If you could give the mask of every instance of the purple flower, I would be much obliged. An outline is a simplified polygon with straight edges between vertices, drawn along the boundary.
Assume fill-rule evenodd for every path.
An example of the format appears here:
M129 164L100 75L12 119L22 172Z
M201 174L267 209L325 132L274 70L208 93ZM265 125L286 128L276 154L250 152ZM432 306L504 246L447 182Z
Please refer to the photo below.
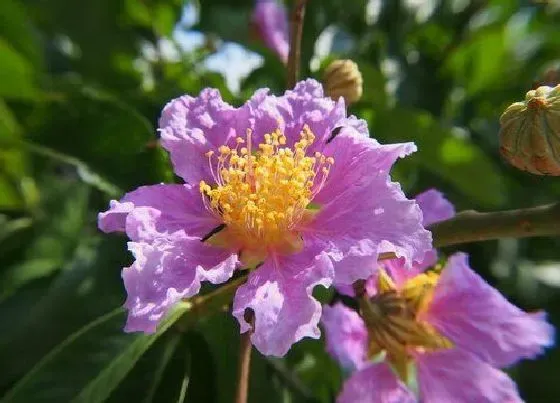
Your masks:
M187 184L144 186L111 203L109 210L99 215L99 227L105 232L124 231L131 240L129 247L137 260L122 273L128 295L126 303L129 313L126 330L151 332L174 303L197 294L202 280L217 284L227 281L237 269L249 269L248 279L236 292L232 310L243 332L250 330L243 313L250 307L256 316L252 342L263 354L284 355L293 343L304 337L319 337L320 304L311 296L315 285L329 286L333 282L347 284L370 277L377 269L375 262L380 253L395 252L408 265L422 257L431 246L431 235L421 226L421 212L416 203L406 199L399 186L389 180L389 170L396 160L415 150L413 143L382 145L370 138L364 122L346 114L343 102L336 103L324 97L321 84L307 79L280 97L268 95L268 90L260 90L241 107L235 108L223 102L217 90L206 89L197 97L184 96L166 104L160 122L161 143L169 152L176 172Z
M256 29L259 36L266 46L275 52L285 64L288 60L289 46L288 22L287 13L284 5L279 4L277 0L257 0L252 17L252 21Z
M365 357L363 362L353 361L356 370L347 381L337 401L341 403L358 402L368 403L411 402L484 402L488 403L521 402L515 383L499 368L509 366L524 358L534 358L554 343L554 329L546 322L545 313L526 313L510 303L495 289L488 284L469 267L466 254L458 253L451 257L441 274L430 272L419 274L398 285L382 270L378 275L377 292L361 307L363 319L361 327L351 315L348 308L340 305L324 311L323 323L325 327L330 352L345 365L351 357ZM366 329L367 336L353 339L351 345L345 341L348 326L350 322L353 329ZM415 391L407 386L414 384L409 367L416 365L416 381L419 388ZM372 362L383 353L385 360ZM335 309L338 323L333 323ZM337 342L337 347L329 346Z

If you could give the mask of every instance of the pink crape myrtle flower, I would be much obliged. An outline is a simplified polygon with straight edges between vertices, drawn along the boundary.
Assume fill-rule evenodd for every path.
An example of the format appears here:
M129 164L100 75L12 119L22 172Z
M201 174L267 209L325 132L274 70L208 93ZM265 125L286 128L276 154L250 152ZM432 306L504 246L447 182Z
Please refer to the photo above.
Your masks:
M257 0L252 17L252 22L260 39L264 42L265 45L276 53L285 64L288 60L289 48L289 33L287 13L284 5L279 3L278 0Z
M330 354L335 358L346 371L353 371L368 362L364 358L363 340L367 340L367 331L362 319L357 312L346 307L342 304L323 307L323 315L321 320L326 330L327 343L326 347ZM455 207L447 200L442 193L435 189L429 189L415 196L415 200L422 211L422 224L426 227L434 223L451 218L455 215ZM379 263L397 285L401 286L409 279L421 273L429 267L437 263L437 251L432 249L419 261L413 263L411 268L406 269L406 262L401 258L386 260ZM372 296L377 293L377 276L373 275L365 281L365 290L368 295ZM351 296L355 295L352 285L336 285L337 291L342 294Z
M136 259L132 265L123 269L122 275L128 296L124 306L129 310L125 331L153 332L161 319L174 304L199 292L202 280L217 284L228 281L237 269L249 269L248 281L237 289L233 304L233 315L239 320L241 333L251 328L244 316L246 309L252 309L255 319L252 342L263 354L283 356L292 344L305 337L318 338L321 306L311 295L315 285L330 286L333 281L344 285L367 278L377 270L376 260L380 253L393 252L409 265L431 249L431 234L423 228L421 211L416 202L406 199L398 184L390 182L389 171L394 161L416 150L412 143L383 145L370 138L365 122L347 114L343 101L335 102L324 96L321 84L307 79L280 97L269 95L266 89L257 91L242 107L236 108L224 102L216 89L204 89L198 97L184 96L173 100L165 106L160 121L161 144L170 154L175 171L186 183L143 186L127 194L119 201L111 201L109 210L99 214L99 228L105 232L124 231L130 239L128 246Z
M450 258L442 272L428 272L401 276L399 285L385 270L379 270L375 292L370 296L366 310L373 309L368 313L362 311L363 319L353 310L339 303L324 309L322 321L326 331L328 350L348 369L354 371L345 383L337 403L400 403L431 402L485 403L521 402L515 383L500 368L508 367L524 358L534 358L554 343L554 329L547 322L544 312L526 313L510 303L495 289L488 284L470 268L466 254L458 253ZM414 383L410 370L411 364L415 364L417 376ZM415 382L418 387L410 388Z

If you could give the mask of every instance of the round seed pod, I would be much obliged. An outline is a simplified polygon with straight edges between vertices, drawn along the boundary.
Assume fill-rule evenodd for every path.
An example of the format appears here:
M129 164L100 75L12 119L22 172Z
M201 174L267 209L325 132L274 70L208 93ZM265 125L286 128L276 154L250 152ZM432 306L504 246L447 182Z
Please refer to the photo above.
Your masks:
M342 95L347 105L357 101L361 98L363 90L362 88L363 84L362 76L357 64L351 60L334 60L325 70L323 76L323 82L325 86L325 90L327 95L334 100L338 100Z
M542 86L534 90L529 91L526 95L525 101L514 103L507 108L500 118L501 129L500 134L500 151L503 157L511 164L520 169L535 174L560 176L560 85L553 87Z

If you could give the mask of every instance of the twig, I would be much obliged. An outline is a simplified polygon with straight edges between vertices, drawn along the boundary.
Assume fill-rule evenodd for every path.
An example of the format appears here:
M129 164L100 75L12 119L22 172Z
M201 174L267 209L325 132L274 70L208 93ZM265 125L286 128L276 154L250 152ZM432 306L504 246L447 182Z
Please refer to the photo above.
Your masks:
M516 238L560 235L560 202L531 208L485 213L473 211L465 211L458 214L453 218L433 225L428 228L432 231L434 248L478 241L483 241L509 237Z
M299 75L301 56L301 40L302 36L305 7L307 0L296 0L295 4L292 11L290 25L290 45L287 69L287 88L290 89L294 87L297 81Z
M251 329L240 335L240 348L239 359L238 380L236 398L236 403L247 403L250 370L251 352L252 352L251 335L253 331L254 323L254 313L251 311L246 311L245 318L251 325Z

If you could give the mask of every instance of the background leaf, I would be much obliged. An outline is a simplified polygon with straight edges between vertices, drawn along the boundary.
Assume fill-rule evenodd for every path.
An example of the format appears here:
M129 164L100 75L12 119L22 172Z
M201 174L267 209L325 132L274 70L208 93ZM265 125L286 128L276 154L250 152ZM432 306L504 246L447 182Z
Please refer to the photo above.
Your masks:
M187 306L183 305L173 312L162 324L156 333L151 335L126 334L121 331L124 315L121 308L102 316L73 334L36 365L6 396L3 401L18 402L64 401L83 402L100 402L104 401L156 339L160 336L187 310ZM71 365L75 360L79 360L82 371L76 371L77 365ZM66 380L63 385L58 382L62 379Z

